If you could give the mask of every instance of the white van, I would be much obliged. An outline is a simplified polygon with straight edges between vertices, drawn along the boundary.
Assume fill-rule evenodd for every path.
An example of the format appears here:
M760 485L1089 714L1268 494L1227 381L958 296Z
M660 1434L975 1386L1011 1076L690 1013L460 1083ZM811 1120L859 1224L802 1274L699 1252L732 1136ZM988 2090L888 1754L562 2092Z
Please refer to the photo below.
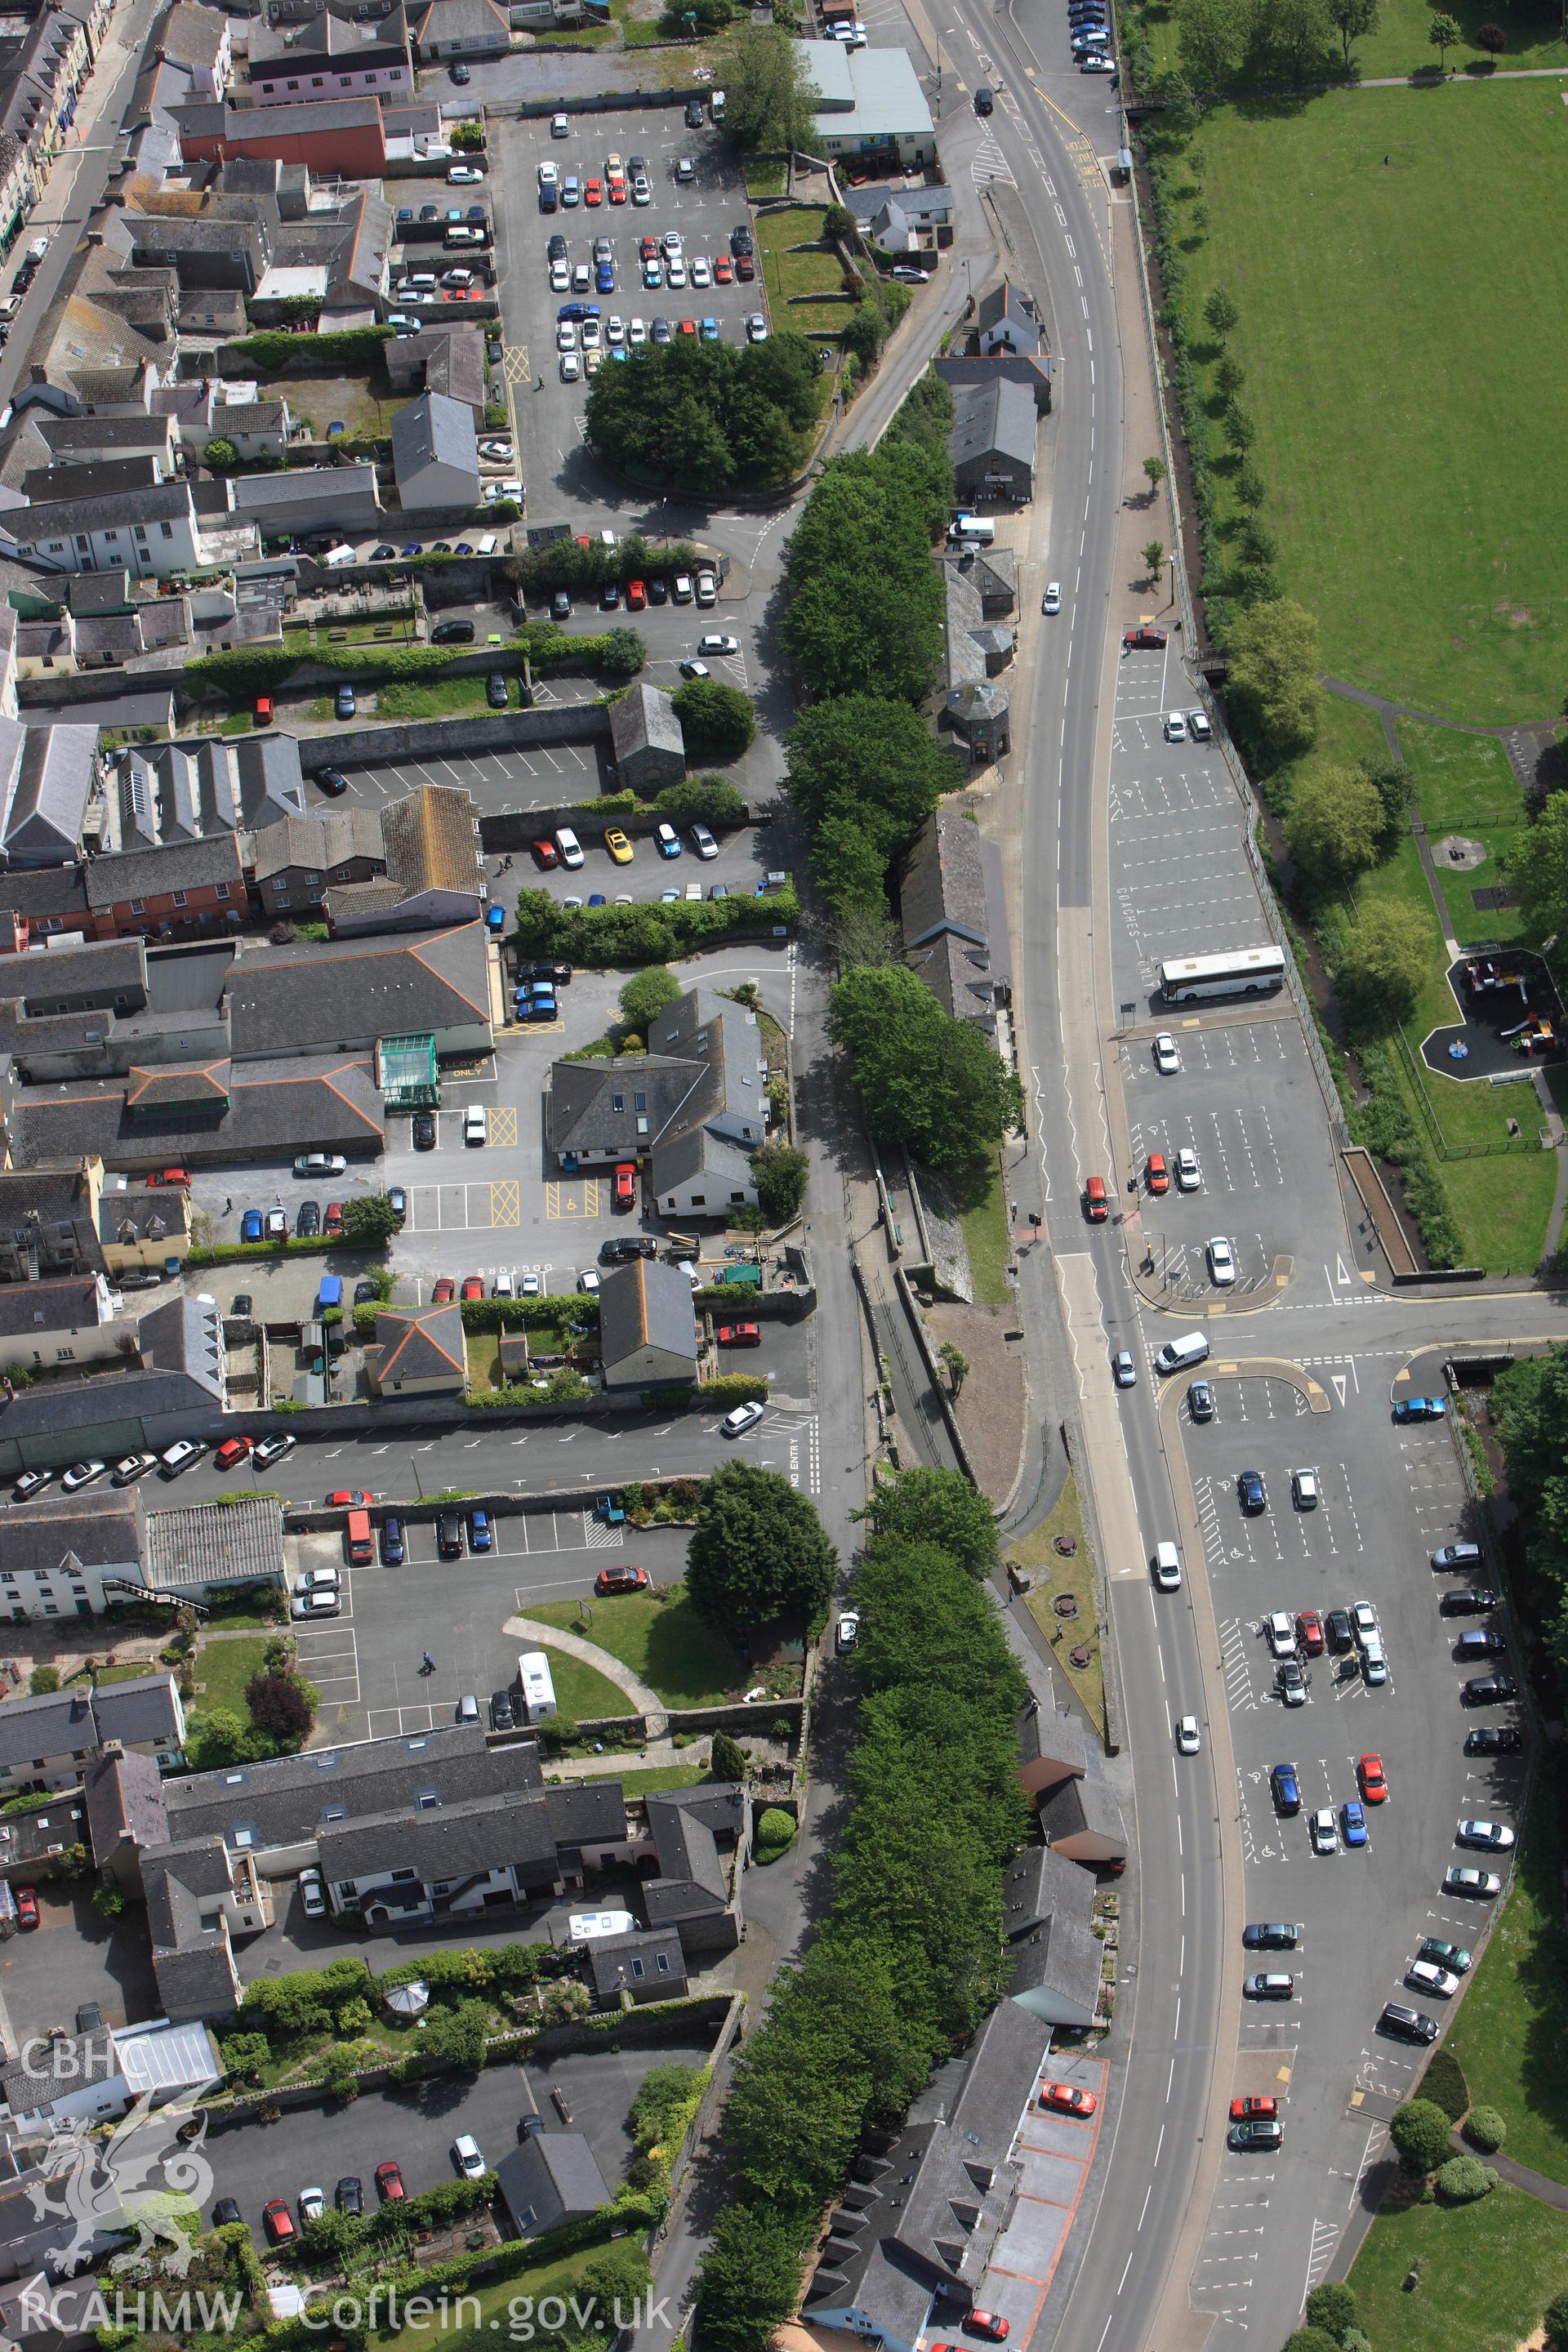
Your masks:
M340 543L329 549L321 559L324 565L330 568L341 568L353 563L356 560L355 549L346 543Z
M492 533L484 534L475 544L475 551L478 555L483 557L491 556L496 552L499 543L498 534Z
M962 513L954 519L948 534L950 543L980 546L993 544L995 534L995 526L993 520Z
M1202 1331L1194 1331L1165 1343L1157 1352L1154 1361L1156 1370L1163 1374L1189 1370L1209 1358L1210 1344Z
M1152 1565L1155 1585L1163 1591L1173 1591L1181 1589L1182 1570L1178 1549L1173 1542L1163 1541L1156 1545Z
M571 870L582 867L584 863L584 855L576 835L571 828L563 825L555 831L555 843L563 866Z
M542 1651L520 1654L518 1664L518 1686L521 1698L525 1720L531 1725L556 1716L558 1709L547 1657Z
M710 119L716 124L722 122L725 118L727 104L727 94L723 89L717 89L711 92L710 103Z

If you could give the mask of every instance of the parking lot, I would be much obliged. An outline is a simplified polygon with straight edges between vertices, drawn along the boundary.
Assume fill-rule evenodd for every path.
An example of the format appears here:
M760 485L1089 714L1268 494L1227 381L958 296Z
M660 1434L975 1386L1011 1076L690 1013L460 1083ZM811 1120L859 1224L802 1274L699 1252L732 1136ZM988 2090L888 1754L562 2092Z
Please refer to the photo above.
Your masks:
M1289 2000L1243 2001L1236 2092L1279 2095L1288 2139L1278 2154L1226 2158L1215 2220L1197 2273L1197 2300L1224 2310L1264 2268L1328 2262L1345 2206L1339 2198L1309 2245L1313 2188L1333 2169L1354 2179L1378 2125L1357 2108L1365 2096L1408 2097L1426 2053L1384 2037L1377 2021L1386 2000L1444 2016L1445 2001L1403 1982L1423 1937L1475 1949L1493 1906L1446 1896L1442 1875L1453 1863L1475 1862L1506 1874L1508 1855L1470 1854L1454 1842L1461 1815L1517 1821L1524 1759L1466 1757L1463 1741L1473 1725L1522 1721L1513 1706L1466 1709L1459 1685L1479 1669L1452 1656L1460 1626L1498 1621L1440 1615L1444 1578L1428 1567L1430 1550L1469 1534L1467 1496L1447 1423L1392 1424L1384 1371L1346 1356L1332 1381L1336 1408L1314 1412L1291 1383L1215 1370L1215 1419L1183 1426L1224 1666L1246 1877L1245 1918L1300 1925L1296 1949L1245 1954L1247 1970L1283 1969L1296 1979ZM1354 1654L1298 1653L1309 1679L1304 1705L1284 1706L1262 1621L1270 1612L1346 1609L1370 1601L1383 1631L1390 1672L1384 1686L1368 1686ZM1344 1843L1342 1806L1359 1799L1358 1759L1382 1757L1389 1800L1364 1807L1367 1844ZM1282 1814L1271 1796L1270 1770L1280 1762L1297 1767L1300 1811ZM1337 1850L1314 1853L1310 1816L1321 1806L1336 1809ZM1263 1475L1267 1510L1244 1512L1236 1482L1245 1469ZM1290 1473L1313 1468L1321 1497L1314 1509L1294 1507ZM1353 2068L1329 2055L1343 2046L1347 2013L1361 2029ZM1171 1692L1172 1716L1199 1704L1198 1694Z
M382 766L344 768L350 795L378 810L429 783L468 790L481 815L592 800L613 784L606 744L535 746L454 759L434 757ZM592 699L588 680L563 681L569 693L542 688L539 699ZM307 780L307 801L314 807L347 805L344 796L328 797L312 780Z

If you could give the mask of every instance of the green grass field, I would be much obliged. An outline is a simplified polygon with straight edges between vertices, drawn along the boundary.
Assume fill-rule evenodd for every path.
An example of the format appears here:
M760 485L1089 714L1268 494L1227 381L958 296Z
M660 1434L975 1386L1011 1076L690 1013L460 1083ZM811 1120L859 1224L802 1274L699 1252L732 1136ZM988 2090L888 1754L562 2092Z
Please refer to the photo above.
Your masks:
M1504 882L1499 861L1511 847L1527 823L1523 795L1500 741L1490 736L1475 736L1405 720L1398 730L1402 753L1412 772L1415 795L1443 890L1450 929L1461 947L1520 937L1521 921L1517 908L1477 908L1472 893ZM1483 841L1489 854L1483 866L1457 871L1436 855L1436 843L1451 832Z
M968 1255L975 1302L984 1305L1005 1305L1013 1295L1005 1272L1012 1252L1005 1198L999 1164L992 1162L984 1170L984 1182L970 1187L955 1186L959 1200L961 1225Z
M1268 488L1263 517L1279 540L1280 581L1320 617L1325 669L1424 711L1483 723L1546 718L1560 709L1568 666L1568 608L1560 560L1563 492L1542 436L1568 363L1568 240L1555 235L1568 117L1555 81L1361 92L1215 108L1173 179L1188 246L1187 306L1196 340L1205 295L1223 283L1240 307L1229 350L1247 373L1241 398L1258 422L1253 457Z
M194 1711L200 1716L209 1716L217 1710L230 1710L238 1716L242 1723L249 1720L245 1694L247 1684L263 1671L268 1637L242 1637L209 1640L203 1643L196 1658L195 1675L198 1690Z
M1547 4L1499 11L1485 0L1458 0L1448 12L1460 26L1464 39L1447 53L1449 68L1461 70L1485 57L1473 39L1479 25L1500 20L1509 37L1508 49L1498 60L1498 69L1568 66L1568 47L1561 38L1561 12ZM1431 72L1438 57L1428 37L1431 12L1425 0L1383 0L1376 26L1352 46L1352 78L1363 81ZM1159 64L1167 65L1177 58L1175 7L1154 5L1142 13ZM1324 57L1318 79L1343 79L1342 53L1337 41Z
M629 1594L593 1603L592 1623L583 1624L574 1601L531 1604L528 1613L540 1621L577 1632L627 1666L671 1707L690 1708L718 1704L738 1694L745 1680L744 1667L723 1637L703 1624L687 1602L670 1605L646 1595ZM626 1711L624 1696L616 1708L604 1712Z
M1513 2352L1529 2338L1549 2300L1568 2285L1568 2217L1507 2186L1500 2186L1489 2197L1467 2208L1420 2205L1378 2216L1349 2278L1358 2300L1360 2324L1379 2352ZM1403 2292L1404 2278L1419 2263L1420 2286L1410 2294Z
M1473 2102L1498 2107L1510 2126L1503 2151L1522 2165L1568 2185L1568 2047L1562 2030L1561 2005L1568 1977L1568 1930L1563 1922L1561 1898L1562 1841L1550 1789L1529 1811L1506 1902L1447 2042L1465 2070Z

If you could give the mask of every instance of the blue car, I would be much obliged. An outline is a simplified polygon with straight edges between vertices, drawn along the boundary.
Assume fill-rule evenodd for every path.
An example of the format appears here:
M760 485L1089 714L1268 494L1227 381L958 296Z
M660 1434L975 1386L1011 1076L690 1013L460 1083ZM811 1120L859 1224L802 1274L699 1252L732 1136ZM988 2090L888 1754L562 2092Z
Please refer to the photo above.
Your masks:
M1412 1397L1399 1402L1393 1407L1393 1419L1395 1423L1418 1423L1445 1417L1447 1408L1446 1400L1433 1397Z
M265 1237L262 1213L252 1210L245 1213L242 1218L240 1238L243 1243L258 1243Z
M600 263L596 268L595 281L596 290L602 293L608 293L615 290L615 279L613 267L608 263Z
M509 919L506 908L493 904L487 907L486 915L487 928L493 936L505 932Z
M492 1528L488 1511L477 1507L470 1512L470 1549L473 1553L489 1552L492 1547Z
M700 335L701 340L710 341L719 340L719 327L716 318L705 317L700 320Z
M1364 1811L1360 1800L1350 1800L1342 1804L1341 1811L1342 1834L1346 1847L1362 1847L1368 1843L1368 1836Z
M599 893L592 893L586 902L589 908L600 908L605 905L607 901L605 894Z
M390 1517L384 1521L381 1532L381 1549L384 1565L401 1565L405 1561L405 1550L400 1520L395 1517Z
M1277 1764L1270 1771L1270 1788L1276 1810L1282 1814L1295 1814L1300 1811L1300 1801L1298 1769L1293 1763Z
M422 546L420 542L411 542L403 546L401 552L402 557L418 557L422 552Z
M412 207L402 207L396 211L396 220L399 225L408 224L413 222L415 218L415 214Z
M1237 1493L1243 1511L1250 1515L1260 1513L1267 1508L1265 1486L1261 1475L1253 1469L1240 1473L1237 1481Z
M527 1005L520 1008L520 1018L525 1022L535 1024L553 1023L559 1014L555 997L549 995L535 995Z

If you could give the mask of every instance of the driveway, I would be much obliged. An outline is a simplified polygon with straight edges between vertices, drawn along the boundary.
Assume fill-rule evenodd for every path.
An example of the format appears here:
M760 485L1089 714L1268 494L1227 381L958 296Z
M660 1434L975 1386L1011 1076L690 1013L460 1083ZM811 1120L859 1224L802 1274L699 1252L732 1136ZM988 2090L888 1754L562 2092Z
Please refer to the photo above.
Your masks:
M73 2029L78 2007L97 2001L109 2026L159 2016L143 1915L138 1907L113 1924L104 1922L91 1906L91 1880L66 1889L45 1879L37 1886L41 1922L37 1931L15 1932L0 1946L0 2039L13 2056L23 2042L55 2026Z

